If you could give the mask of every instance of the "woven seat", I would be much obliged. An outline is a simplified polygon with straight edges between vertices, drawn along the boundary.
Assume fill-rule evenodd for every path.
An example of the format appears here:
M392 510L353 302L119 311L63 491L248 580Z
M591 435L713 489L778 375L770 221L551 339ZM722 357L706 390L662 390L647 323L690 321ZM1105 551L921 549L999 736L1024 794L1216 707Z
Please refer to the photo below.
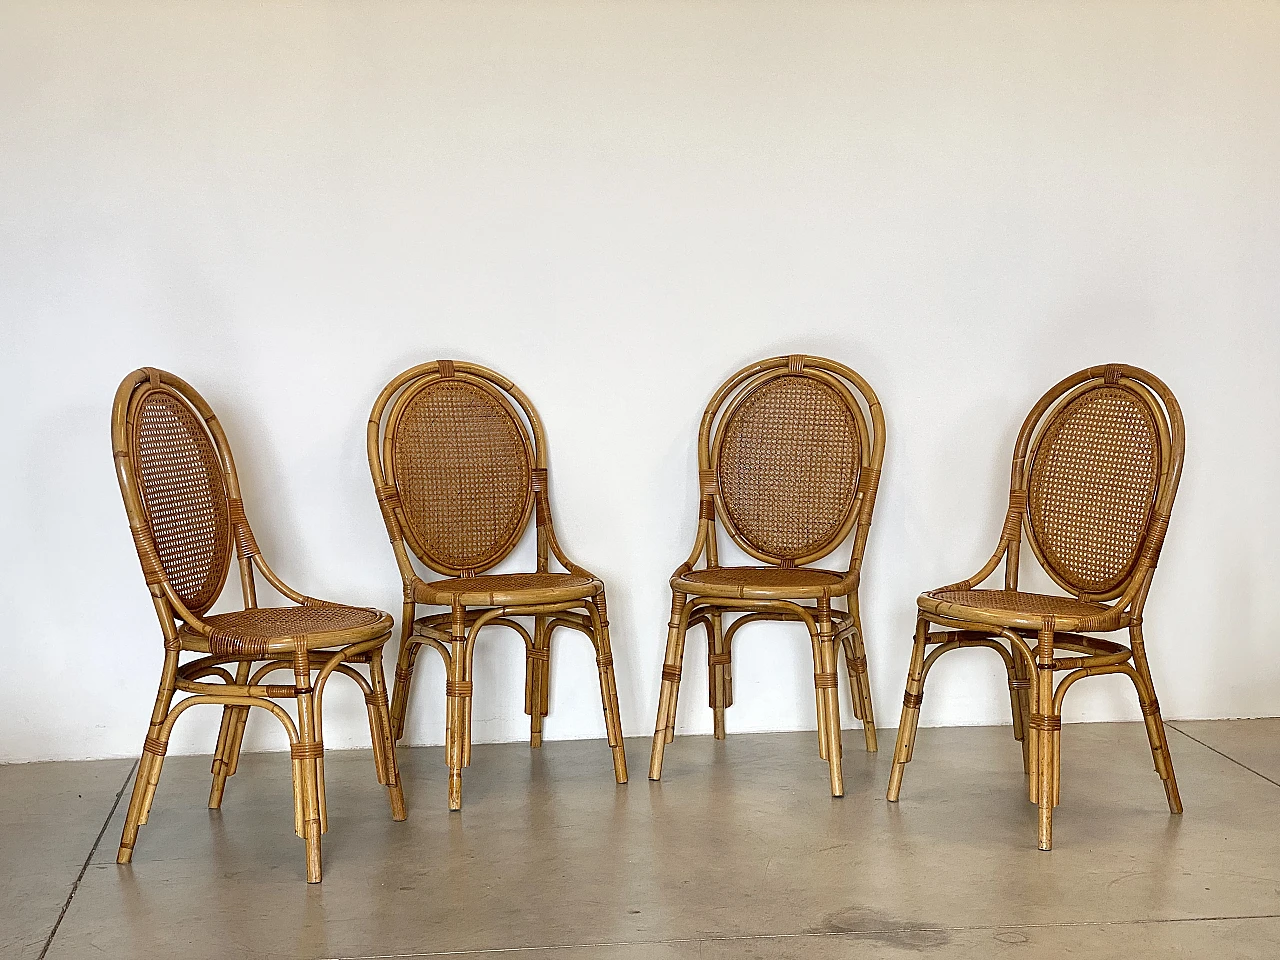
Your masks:
M227 778L236 772L246 722L251 706L273 714L285 728L292 754L295 832L306 841L306 878L317 883L322 875L320 836L327 829L322 728L322 697L328 678L338 672L358 684L366 700L377 778L388 787L393 819L405 819L381 657L393 625L391 616L378 610L325 602L305 596L282 582L262 557L245 513L229 443L213 412L194 389L170 373L145 367L127 376L117 392L112 417L112 438L118 478L137 552L164 634L165 663L122 835L117 862L129 863L140 826L146 823L174 723L189 707L204 704L223 706L222 721L214 756L209 808L220 808ZM235 554L245 609L210 615L226 581ZM259 576L295 606L258 608L256 582ZM292 684L266 684L267 676L283 669L292 672ZM275 700L297 700L297 724ZM367 665L368 680L358 672L354 665ZM184 661L188 653L204 654ZM178 692L190 695L174 702Z
M530 401L514 384L490 370L473 364L444 360L416 366L393 379L376 399L368 425L368 459L376 491L401 575L405 599L400 650L391 709L394 736L402 737L416 657L423 644L440 652L446 667L446 760L449 770L448 807L460 810L462 770L471 757L472 651L478 633L489 625L517 631L526 646L525 712L530 716L530 745L541 746L543 719L549 711L550 640L558 626L583 631L595 646L607 735L617 783L627 782L626 762L608 631L604 583L570 560L557 540L551 513L543 425ZM536 518L537 571L499 574L486 573L512 554L532 519ZM427 582L419 577L409 553L443 578ZM417 604L448 606L450 613L417 617ZM532 617L531 632L518 618ZM553 559L564 571L552 570Z
M1045 616L1053 616L1061 630L1088 630L1091 623L1108 614L1111 609L1105 604L1083 601L1075 598L1004 590L957 590L941 589L922 594L917 601L920 609L942 616L992 625L1035 630L1042 625Z
M877 398L865 380L843 364L817 357L793 355L763 361L738 372L717 390L704 412L699 435L700 523L693 553L671 578L672 608L650 766L650 779L660 779L665 745L673 739L686 632L690 625L703 625L708 638L709 697L716 739L725 738L725 711L732 703L732 639L741 627L763 620L802 621L812 639L819 755L828 762L832 795L843 795L836 650L843 648L853 689L854 713L862 721L867 750L876 750L875 726L857 598L858 576L871 519L884 449L884 421ZM721 567L718 560L717 519L737 547L764 565ZM854 538L849 569L843 573L805 566L829 555L852 534ZM831 601L843 599L847 609L834 608Z
M985 647L1000 653L1008 676L1015 739L1021 741L1030 799L1039 806L1038 846L1052 849L1052 812L1060 798L1060 737L1063 699L1070 686L1087 676L1120 673L1132 680L1171 813L1183 811L1141 630L1142 612L1168 525L1184 456L1183 420L1176 398L1158 378L1136 367L1112 364L1089 368L1063 380L1042 397L1024 421L1015 446L1009 502L999 546L983 568L969 579L919 595L915 639L887 797L897 801L906 764L911 760L926 677L941 655L955 649ZM1018 590L1020 549L1024 536L1041 568L1068 596L1025 593ZM1004 590L979 588L1004 563ZM1129 645L1090 635L1128 629ZM1055 686L1056 672L1067 672Z
M178 630L184 649L215 653L253 651L255 656L290 654L299 644L308 649L322 649L386 636L394 626L391 616L379 610L326 603L290 607L254 608L206 616L203 622L214 631L212 637L206 636L185 624Z
M554 603L591 598L602 589L602 584L594 578L566 573L547 572L488 575L465 578L455 578L415 584L413 597L417 603L444 605L460 603L466 606L499 606L549 602Z
M746 567L723 567L690 571L672 578L672 588L686 593L710 596L769 599L815 599L840 594L840 589L846 578L845 574L814 568Z

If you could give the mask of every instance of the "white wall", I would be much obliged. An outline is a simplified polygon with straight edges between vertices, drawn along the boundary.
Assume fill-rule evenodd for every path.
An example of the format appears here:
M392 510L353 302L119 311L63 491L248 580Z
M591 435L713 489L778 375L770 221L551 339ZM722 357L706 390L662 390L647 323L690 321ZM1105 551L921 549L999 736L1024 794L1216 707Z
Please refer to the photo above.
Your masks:
M1155 676L1168 717L1271 715L1280 709L1280 664L1266 615L1279 576L1275 367L1280 358L1280 7L1273 3L1040 3L602 2L10 3L0 6L0 547L3 551L0 760L137 754L161 663L160 641L113 478L108 423L113 387L134 366L163 365L191 380L220 413L239 457L250 517L276 567L310 593L397 609L398 579L366 471L363 426L377 389L404 366L440 356L481 360L520 382L549 426L553 495L564 543L608 581L625 732L652 731L669 596L665 580L690 547L696 516L695 432L705 399L737 367L763 356L804 350L843 359L871 379L886 407L890 442L864 583L870 662L881 725L896 725L917 591L973 573L997 539L1012 441L1026 408L1057 378L1092 362L1144 364L1169 382L1186 409L1190 456L1147 620ZM813 727L809 648L792 627L741 635L730 731ZM926 724L1007 722L998 664L981 652L955 656L930 679ZM478 652L477 739L523 738L522 661L511 638L497 634ZM603 736L592 661L583 641L566 636L556 651L551 738ZM1068 719L1138 717L1123 679L1077 686ZM424 653L410 741L435 744L442 738L442 672ZM709 732L700 636L691 642L680 728ZM362 704L353 694L330 701L328 746L367 743ZM183 720L174 750L210 751L218 720L210 711ZM258 717L251 746L280 748L278 730Z

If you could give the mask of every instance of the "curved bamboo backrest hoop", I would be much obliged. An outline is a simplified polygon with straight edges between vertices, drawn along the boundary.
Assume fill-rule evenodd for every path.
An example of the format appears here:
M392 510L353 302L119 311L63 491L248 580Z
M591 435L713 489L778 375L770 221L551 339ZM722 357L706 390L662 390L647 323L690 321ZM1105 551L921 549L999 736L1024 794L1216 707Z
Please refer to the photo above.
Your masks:
M491 370L475 364L442 360L419 365L395 377L377 397L368 426L368 455L377 491L392 540L402 539L422 562L439 574L469 577L493 567L511 553L525 532L535 504L535 487L545 483L545 445L542 424L530 401L513 383Z
M1184 426L1179 404L1163 382L1143 369L1121 364L1091 367L1061 381L1040 400L1024 422L1014 454L1010 510L1021 514L1022 526L1037 560L1057 585L1083 599L1106 601L1120 596L1155 566L1178 485L1184 453Z
M765 562L790 567L821 559L843 542L860 518L868 520L884 455L884 423L879 401L867 382L847 366L823 358L795 355L767 359L739 371L718 390L706 408L700 430L699 461L704 493L713 493L716 509L733 541L752 557Z
M234 551L235 510L242 511L234 465L226 438L209 405L188 383L168 372L144 367L128 375L118 388L113 406L112 435L117 474L134 540L147 582L154 588L168 586L171 596L197 617L213 606L225 583Z

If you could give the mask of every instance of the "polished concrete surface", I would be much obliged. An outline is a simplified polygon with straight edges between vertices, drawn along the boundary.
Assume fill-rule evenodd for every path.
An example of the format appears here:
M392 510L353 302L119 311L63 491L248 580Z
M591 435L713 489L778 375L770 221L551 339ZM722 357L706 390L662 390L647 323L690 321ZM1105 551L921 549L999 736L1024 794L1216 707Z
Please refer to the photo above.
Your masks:
M882 753L867 756L858 730L846 731L844 799L832 800L813 734L732 735L727 742L688 736L669 745L662 784L643 780L648 740L628 741L633 782L613 784L608 747L598 741L478 746L466 778L462 813L447 812L445 767L438 747L402 751L410 820L394 824L367 751L331 753L326 763L330 810L323 885L305 884L303 844L293 836L287 755L246 755L219 811L207 811L208 758L169 757L149 824L142 829L131 867L114 864L133 765L127 761L0 766L0 957L335 958L460 956L588 960L903 957L992 958L1279 957L1280 929L1280 720L1170 723L1170 738L1186 814L1170 817L1140 724L1070 725L1063 732L1063 791L1050 854L1036 851L1035 807L1026 801L1018 747L1008 728L922 729L898 805L884 801L894 731L882 731Z

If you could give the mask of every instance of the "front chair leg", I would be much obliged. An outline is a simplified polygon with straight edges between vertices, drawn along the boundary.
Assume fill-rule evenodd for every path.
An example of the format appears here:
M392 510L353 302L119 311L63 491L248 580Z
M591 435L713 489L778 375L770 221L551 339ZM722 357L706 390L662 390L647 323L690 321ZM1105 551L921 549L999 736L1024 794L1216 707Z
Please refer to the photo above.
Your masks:
M1040 850L1047 851L1052 850L1052 820L1059 775L1059 767L1056 747L1062 719L1055 714L1053 707L1054 691L1053 685L1054 673L1053 653L1054 645L1054 630L1052 618L1046 618L1046 623L1039 633L1036 656L1036 711L1033 715L1031 725L1035 734L1037 760L1033 780L1038 808L1038 845Z
M382 780L388 788L393 820L402 822L407 817L402 784L399 776L395 739L392 732L382 660L382 646L370 653L369 669L374 702L369 706L376 721L376 731L373 735L374 743L381 743L382 762L380 772Z
M842 746L838 691L837 659L829 600L819 599L817 609L817 623L820 672L815 672L815 685L823 702L823 711L819 718L820 734L825 734L826 756L829 767L831 793L833 797L842 797L844 793L842 766Z
M672 609L662 675L662 682L652 747L649 780L660 780L662 769L665 745L673 739L684 645L686 594L673 593Z
M318 762L323 755L323 744L317 736L314 694L311 682L310 657L305 648L294 652L294 667L297 701L299 741L290 747L294 766L295 818L301 820L301 833L306 845L307 883L319 883L322 878L320 775Z
M895 753L886 798L895 803L899 798L903 773L912 756L923 693L925 652L929 634L929 623L924 617L918 617L908 676L904 693L903 706L895 747Z
M627 783L628 777L615 676L609 638L606 601L603 591L587 604L592 623L606 733L612 752L616 783Z

